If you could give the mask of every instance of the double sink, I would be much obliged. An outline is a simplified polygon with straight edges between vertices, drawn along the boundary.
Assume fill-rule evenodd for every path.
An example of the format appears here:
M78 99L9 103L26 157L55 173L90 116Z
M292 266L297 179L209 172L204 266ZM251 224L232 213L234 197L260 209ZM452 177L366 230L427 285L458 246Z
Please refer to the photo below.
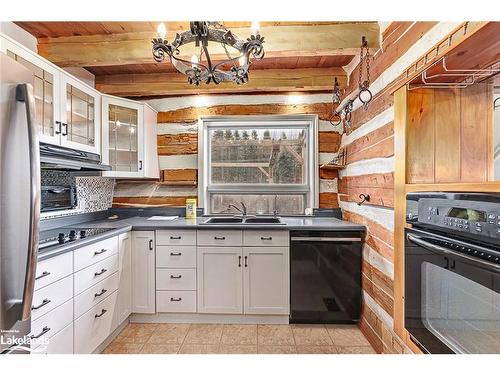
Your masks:
M211 225L210 224L214 225L223 224L232 224L236 225L241 224L248 225L246 224L253 225L259 224L274 225L286 225L281 220L281 218L277 217L257 217L253 216L249 217L242 217L231 216L227 217L211 217L201 224Z

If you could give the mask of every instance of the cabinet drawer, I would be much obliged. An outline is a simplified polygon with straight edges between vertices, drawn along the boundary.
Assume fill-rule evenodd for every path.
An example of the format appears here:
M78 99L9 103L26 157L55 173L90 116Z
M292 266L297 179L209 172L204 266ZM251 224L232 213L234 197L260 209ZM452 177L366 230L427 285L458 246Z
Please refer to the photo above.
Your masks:
M196 291L157 291L156 294L157 312L196 312Z
M74 314L75 320L91 308L106 298L118 289L119 280L118 276L118 272L115 273L98 283L87 289L83 292L78 295L74 297Z
M41 351L36 350L32 353L41 354L73 354L73 322L49 339L51 340L46 347ZM41 348L41 346L37 346L39 347L34 347L34 349Z
M74 350L75 354L90 354L111 334L114 329L113 324L113 312L116 304L117 292L115 292L99 303L79 318L74 323Z
M197 241L198 245L205 246L242 246L242 230L197 230Z
M156 246L156 267L186 268L196 268L196 246Z
M74 251L74 270L75 272L96 263L117 253L118 249L118 237L113 237L108 239L95 243L89 245L78 249Z
M70 275L47 286L36 290L33 295L32 310L31 312L32 316L32 320L35 320L67 301L73 297L73 276Z
M69 252L64 254L51 258L38 262L37 265L34 290L36 290L46 286L69 275L73 273L73 252Z
M245 230L243 234L243 246L278 246L282 247L285 246L289 246L289 232L285 230L260 230L256 231L252 230Z
M196 269L156 269L156 290L196 290Z
M32 340L35 340L35 345L38 346L43 339L50 339L56 334L73 321L73 298L55 309L35 320L31 324L31 330Z
M114 255L75 273L74 276L74 295L80 294L80 293L108 277L112 274L117 271L118 267L118 255Z
M196 230L176 230L170 231L156 231L156 245L196 245Z

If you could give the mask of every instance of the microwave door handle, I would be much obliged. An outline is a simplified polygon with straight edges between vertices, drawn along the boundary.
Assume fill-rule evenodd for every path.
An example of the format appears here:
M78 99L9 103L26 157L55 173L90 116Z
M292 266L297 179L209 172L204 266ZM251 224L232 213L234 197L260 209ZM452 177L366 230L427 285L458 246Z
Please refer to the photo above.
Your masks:
M27 260L23 296L21 308L21 320L28 320L31 316L31 311L35 278L38 249L39 227L40 205L40 154L39 147L38 130L35 123L35 115L34 111L35 103L32 84L19 84L16 88L16 100L20 102L24 102L26 110L29 150L30 174L30 211L29 234Z
M474 263L478 267L490 270L497 272L500 271L500 264L496 265L478 258L472 257L434 244L430 243L419 237L415 236L411 234L407 234L407 239L411 242L428 250L436 253L443 254L450 254L459 258L467 260Z

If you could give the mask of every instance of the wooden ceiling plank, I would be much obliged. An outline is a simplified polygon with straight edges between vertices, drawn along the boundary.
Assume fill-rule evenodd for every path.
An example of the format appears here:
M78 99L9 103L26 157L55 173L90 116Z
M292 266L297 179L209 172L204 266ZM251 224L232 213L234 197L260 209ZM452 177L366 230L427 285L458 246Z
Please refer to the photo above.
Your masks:
M340 68L310 68L306 69L270 69L250 71L250 79L245 85L239 85L225 82L218 85L202 85L198 86L190 85L184 75L177 73L161 73L96 76L96 89L104 93L126 97L176 96L203 93L233 93L266 92L315 91L329 91L335 76L343 87L347 84L346 73Z
M55 38L38 38L38 50L40 54L61 67L75 66L95 66L152 63L153 59L151 51L151 39L157 35L151 32L136 32L105 35L66 36ZM261 33L265 39L266 57L281 57L354 55L358 52L361 36L367 36L371 46L375 51L379 46L379 26L375 23L355 23L353 24L343 24L308 26L267 26L261 27ZM181 56L189 60L191 55L199 50L192 43L182 47ZM221 46L217 45L212 50L214 60L225 58L225 52ZM252 34L248 28L242 28L234 31L240 38ZM170 30L167 39L172 40L175 35L175 30Z

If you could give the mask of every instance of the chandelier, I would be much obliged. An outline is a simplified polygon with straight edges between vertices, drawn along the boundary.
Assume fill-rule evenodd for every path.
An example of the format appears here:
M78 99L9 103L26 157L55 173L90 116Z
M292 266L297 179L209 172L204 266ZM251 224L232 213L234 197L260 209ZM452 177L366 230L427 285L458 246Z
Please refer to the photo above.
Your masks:
M263 46L264 38L260 36L258 23L252 23L252 35L245 40L239 38L219 22L196 21L190 23L190 29L181 33L177 33L171 44L165 39L166 29L163 23L158 26L158 37L152 40L152 53L156 62L163 62L167 55L177 71L186 75L189 83L197 86L202 82L208 84L212 82L216 84L226 81L242 84L247 82L251 59L260 60L265 56ZM227 59L217 62L212 61L209 51L209 42L221 44ZM180 47L193 42L196 47L200 47L199 55L193 55L190 62L180 57ZM231 56L228 47L238 52L236 56Z

